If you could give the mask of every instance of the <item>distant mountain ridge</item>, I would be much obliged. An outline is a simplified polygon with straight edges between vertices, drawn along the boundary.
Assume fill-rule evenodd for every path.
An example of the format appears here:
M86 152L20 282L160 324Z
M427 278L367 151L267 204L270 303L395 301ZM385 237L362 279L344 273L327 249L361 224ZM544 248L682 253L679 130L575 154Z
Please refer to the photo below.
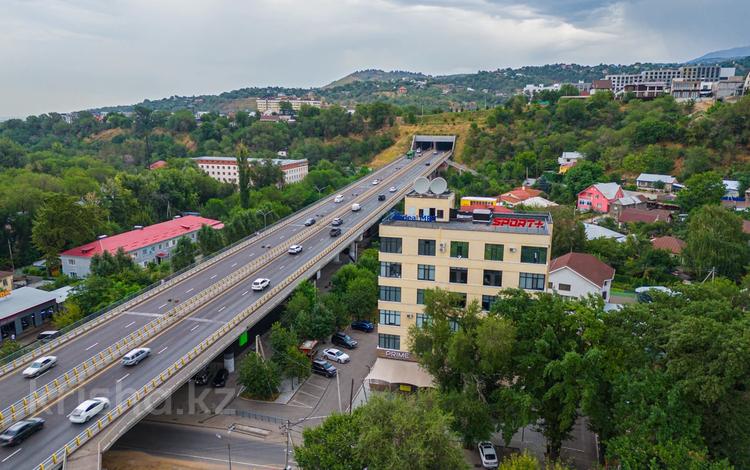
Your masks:
M750 56L750 46L741 46L743 47L738 47L727 49L710 52L687 62L687 63L710 62L741 58Z

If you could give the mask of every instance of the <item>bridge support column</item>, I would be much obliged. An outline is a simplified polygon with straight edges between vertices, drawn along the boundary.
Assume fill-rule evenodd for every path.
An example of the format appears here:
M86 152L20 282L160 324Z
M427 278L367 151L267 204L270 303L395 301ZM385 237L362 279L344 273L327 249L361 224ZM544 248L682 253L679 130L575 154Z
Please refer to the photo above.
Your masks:
M235 362L234 353L232 352L228 352L223 354L224 367L229 373L233 373L235 370Z
M352 261L356 262L358 257L357 248L357 241L353 241L349 247L349 255L352 260Z

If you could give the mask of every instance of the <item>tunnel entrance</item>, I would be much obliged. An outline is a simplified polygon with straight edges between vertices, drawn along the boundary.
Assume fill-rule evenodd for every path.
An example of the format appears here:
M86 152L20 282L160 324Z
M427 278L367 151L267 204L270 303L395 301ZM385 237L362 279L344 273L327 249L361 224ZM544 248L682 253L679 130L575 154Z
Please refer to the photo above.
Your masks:
M415 135L413 140L412 147L413 150L420 149L424 151L430 150L447 151L453 150L455 145L456 136L450 135L446 135L442 136L438 135Z

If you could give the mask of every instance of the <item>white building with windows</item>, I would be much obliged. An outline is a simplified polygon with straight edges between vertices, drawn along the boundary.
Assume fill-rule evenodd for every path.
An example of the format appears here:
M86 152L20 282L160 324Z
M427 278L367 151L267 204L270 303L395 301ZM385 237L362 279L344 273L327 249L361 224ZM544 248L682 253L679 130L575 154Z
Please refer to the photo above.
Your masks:
M223 156L200 156L193 159L197 164L199 168L214 179L218 181L227 183L238 184L239 177L237 161L235 157ZM284 184L296 183L302 181L308 173L308 161L304 159L299 160L278 158L269 160L275 165L278 165L284 173ZM261 159L247 159L251 162L256 161L261 161Z
M570 297L579 298L585 297L591 294L602 297L605 301L609 301L611 285L615 275L615 270L591 254L573 252L551 260L549 271L548 292Z

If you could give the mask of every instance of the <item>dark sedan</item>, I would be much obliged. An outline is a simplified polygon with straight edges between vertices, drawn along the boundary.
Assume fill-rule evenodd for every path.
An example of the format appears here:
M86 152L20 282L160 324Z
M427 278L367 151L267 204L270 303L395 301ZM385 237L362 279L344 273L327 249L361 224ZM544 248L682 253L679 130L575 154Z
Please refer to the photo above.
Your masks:
M338 332L331 336L331 342L336 345L342 346L348 349L353 349L357 348L358 342L352 338L348 335L342 332Z
M212 386L215 388L223 388L226 384L228 376L228 370L223 368L217 372L212 382Z
M45 421L41 418L30 418L25 420L19 421L8 428L5 432L0 435L0 444L8 446L13 446L20 443L31 435L42 429Z
M374 331L375 326L372 322L365 320L358 320L351 323L351 328L355 330L363 331L368 333Z

